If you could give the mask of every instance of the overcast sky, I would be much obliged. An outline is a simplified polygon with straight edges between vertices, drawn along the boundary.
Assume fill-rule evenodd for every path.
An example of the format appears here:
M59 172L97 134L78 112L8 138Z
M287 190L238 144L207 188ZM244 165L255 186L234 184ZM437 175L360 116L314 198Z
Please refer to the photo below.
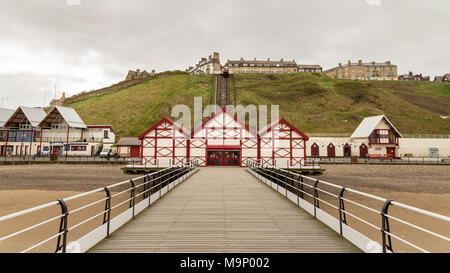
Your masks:
M48 103L55 95L55 84L58 98L64 90L68 96L83 91L108 86L124 79L129 69L164 70L184 69L218 50L223 64L228 59L250 58L295 60L302 64L319 64L326 69L351 60L377 61L382 62L389 60L398 65L399 73L415 72L433 76L450 72L450 0L444 0L198 0L0 0L0 98L8 98L4 102L4 108L14 108L19 105L30 106L41 106Z

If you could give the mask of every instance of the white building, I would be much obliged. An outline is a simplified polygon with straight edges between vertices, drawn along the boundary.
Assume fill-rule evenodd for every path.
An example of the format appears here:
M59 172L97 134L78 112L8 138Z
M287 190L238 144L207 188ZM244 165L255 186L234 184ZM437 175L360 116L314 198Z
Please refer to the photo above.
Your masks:
M97 151L103 147L109 147L113 145L115 141L115 134L110 125L100 126L86 126L74 109L58 106L54 106L47 114L40 108L20 107L8 118L0 132L0 149L1 155L22 156L38 154L58 154L68 156L89 156L94 155Z

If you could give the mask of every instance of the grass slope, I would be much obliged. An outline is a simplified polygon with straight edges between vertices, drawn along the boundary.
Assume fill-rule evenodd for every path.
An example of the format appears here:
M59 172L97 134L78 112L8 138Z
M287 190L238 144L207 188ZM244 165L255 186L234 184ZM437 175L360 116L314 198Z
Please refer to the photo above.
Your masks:
M450 134L450 119L443 120L439 115L450 115L450 84L429 82L425 83L401 82L336 80L319 73L294 73L292 74L271 74L261 75L243 74L235 75L234 86L237 104L253 104L280 105L280 114L302 131L312 133L351 133L365 116L386 114L402 133L434 133ZM150 80L141 84L107 94L90 97L86 99L66 106L75 108L87 124L112 124L119 136L137 136L150 126L165 116L170 117L171 108L178 104L185 104L193 108L193 96L203 96L203 107L210 102L212 76L179 75Z

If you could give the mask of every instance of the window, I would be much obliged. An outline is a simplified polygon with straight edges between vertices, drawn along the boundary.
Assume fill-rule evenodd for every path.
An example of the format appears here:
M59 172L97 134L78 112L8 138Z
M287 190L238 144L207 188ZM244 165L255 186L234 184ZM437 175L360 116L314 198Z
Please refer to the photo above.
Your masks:
M108 139L109 138L108 133L110 132L108 130L104 130L104 139Z
M87 147L85 146L71 146L71 151L86 151L87 149Z

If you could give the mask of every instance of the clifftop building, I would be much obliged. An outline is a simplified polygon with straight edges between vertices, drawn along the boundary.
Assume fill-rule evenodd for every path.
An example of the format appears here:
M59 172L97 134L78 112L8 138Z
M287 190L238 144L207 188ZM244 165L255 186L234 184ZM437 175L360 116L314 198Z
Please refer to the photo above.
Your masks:
M228 60L225 66L229 67L230 73L293 73L298 71L297 64L295 60L289 61L285 61L282 59L279 61L271 61L269 57L267 60L257 60L256 58L253 60L245 60L242 58L239 60Z
M353 63L349 60L347 64L343 65L341 63L336 67L322 72L333 78L341 79L362 80L398 80L397 69L397 65L394 65L389 61L382 63L373 62L367 63L363 63L361 59L357 63Z
M128 80L141 79L147 78L156 74L155 70L152 70L151 73L148 73L145 69L144 71L140 71L140 69L138 69L135 71L129 70L128 74L127 75L125 80L128 81Z
M399 75L398 80L405 81L430 81L430 77L428 76L422 76L422 74L418 74L414 75L413 72L409 72L408 74Z
M192 74L220 74L221 72L221 67L219 53L214 51L213 55L209 55L209 57L207 58L201 58L201 60L193 68L192 66L187 69L188 72Z

